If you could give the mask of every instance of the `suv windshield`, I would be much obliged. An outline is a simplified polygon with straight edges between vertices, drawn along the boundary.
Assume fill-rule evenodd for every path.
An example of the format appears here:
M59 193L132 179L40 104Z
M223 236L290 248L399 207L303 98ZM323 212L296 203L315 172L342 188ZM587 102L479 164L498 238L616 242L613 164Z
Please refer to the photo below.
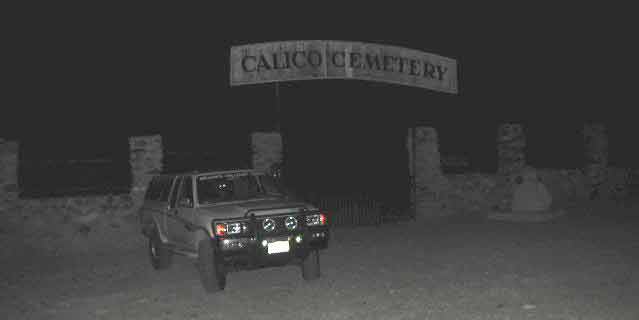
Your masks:
M262 175L264 176L260 176L260 180L265 193L269 195L273 195L280 196L285 194L283 187L279 184L277 180L272 177L267 175Z
M271 195L282 195L273 180L265 176L258 176L248 173L234 173L230 174L220 174L201 176L197 177L197 192L199 204L207 204L225 201L230 201L243 200ZM262 181L262 186L260 187L258 179Z

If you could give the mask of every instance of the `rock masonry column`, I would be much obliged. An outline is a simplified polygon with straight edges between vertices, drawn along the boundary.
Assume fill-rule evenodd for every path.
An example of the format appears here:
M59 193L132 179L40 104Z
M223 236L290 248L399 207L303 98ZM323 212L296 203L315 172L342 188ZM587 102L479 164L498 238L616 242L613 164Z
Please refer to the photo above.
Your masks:
M137 136L129 138L131 174L132 179L131 192L131 197L136 208L141 205L149 182L153 173L161 172L163 165L163 150L162 139L160 135L154 135L150 136Z
M522 124L512 123L506 123L500 125L498 129L497 136L498 168L498 173L505 176L520 172L525 167L526 163L525 151L526 143L526 138L523 126Z
M283 157L283 143L281 134L275 131L273 132L255 132L251 134L252 165L253 169L266 170L270 170L275 165L281 164Z
M416 219L441 215L441 197L448 187L448 181L442 173L439 149L437 132L435 128L429 127L417 127L408 130L407 144L407 148L409 152L409 171L412 177L415 190L415 194L411 196L415 211Z
M18 159L19 143L16 141L7 141L3 139L0 139L0 202L15 200L19 197L18 176Z
M603 124L594 123L584 124L584 128L585 164L584 171L589 180L590 188L590 199L598 198L601 185L605 182L607 176L608 160L608 139L606 129Z

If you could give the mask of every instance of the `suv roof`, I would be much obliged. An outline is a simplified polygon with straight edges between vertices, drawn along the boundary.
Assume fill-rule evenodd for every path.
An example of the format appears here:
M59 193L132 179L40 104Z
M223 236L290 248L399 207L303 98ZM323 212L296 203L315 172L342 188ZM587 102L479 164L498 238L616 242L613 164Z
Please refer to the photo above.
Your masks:
M191 176L195 176L211 174L229 174L249 172L256 173L264 173L264 170L254 169L237 169L233 170L198 170L186 171L164 172L152 174L155 176L184 176L188 175Z

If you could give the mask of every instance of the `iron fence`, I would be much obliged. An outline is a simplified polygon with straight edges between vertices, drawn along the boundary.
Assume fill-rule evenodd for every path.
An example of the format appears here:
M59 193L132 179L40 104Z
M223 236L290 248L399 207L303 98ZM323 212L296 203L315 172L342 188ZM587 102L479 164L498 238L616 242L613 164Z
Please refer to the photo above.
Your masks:
M380 225L383 221L383 214L384 212L382 203L378 201L365 196L312 196L307 199L322 210L328 213L329 220L329 224L334 227L347 226L363 226Z

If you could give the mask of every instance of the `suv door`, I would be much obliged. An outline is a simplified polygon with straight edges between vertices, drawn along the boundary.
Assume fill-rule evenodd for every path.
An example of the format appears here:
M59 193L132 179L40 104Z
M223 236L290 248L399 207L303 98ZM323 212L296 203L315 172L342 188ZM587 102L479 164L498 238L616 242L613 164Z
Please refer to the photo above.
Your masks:
M174 183L174 177L168 176L160 176L151 190L150 189L149 201L154 201L151 210L151 214L156 217L157 222L158 221L159 225L157 226L162 234L167 235L166 217L168 210L168 201L169 195L173 187Z
M176 184L174 191L171 195L169 203L169 213L167 216L167 220L169 235L170 239L175 245L184 249L190 248L193 243L193 234L191 226L193 225L194 217L194 211L192 185L192 179L189 175L185 177L180 177Z
M182 177L178 177L176 180L175 185L170 194L168 200L168 208L166 217L167 219L167 231L169 239L173 244L178 245L183 244L183 233L184 227L182 222L179 218L176 206L177 196L178 191L181 187Z
M193 194L193 180L191 176L187 176L182 179L181 183L181 187L177 196L176 207L176 219L181 219L183 227L181 231L181 239L188 248L195 248L195 231L194 227L195 219L195 214Z

